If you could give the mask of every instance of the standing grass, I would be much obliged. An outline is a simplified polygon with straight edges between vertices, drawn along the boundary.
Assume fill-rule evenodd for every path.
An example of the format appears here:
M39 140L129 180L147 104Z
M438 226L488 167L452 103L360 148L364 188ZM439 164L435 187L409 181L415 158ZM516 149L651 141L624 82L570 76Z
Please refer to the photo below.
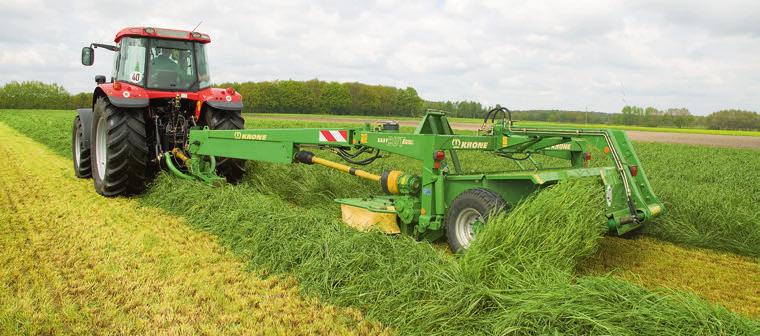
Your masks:
M637 147L643 165L656 193L665 203L667 214L651 225L645 226L644 233L668 241L694 246L733 252L757 258L760 258L760 150L723 148L719 149L703 147L671 144L639 143Z
M153 334L159 332L169 334L247 334L253 332L264 334L375 334L384 332L379 325L365 320L359 311L340 309L302 298L293 278L265 278L245 270L245 265L224 249L208 234L192 230L179 218L151 208L139 208L135 199L106 199L92 193L92 181L75 179L70 173L70 162L0 123L0 154L7 160L0 167L0 315L0 334Z
M535 126L567 127L578 128L607 128L628 130L643 131L677 133L705 134L712 135L722 135L749 136L760 137L760 131L722 130L716 130L701 128L650 127L644 126L620 125L596 124L551 122L533 121L519 121L519 125L528 127ZM251 114L247 113L243 115L249 120L261 116L275 120L278 118L298 118L305 121L320 122L318 121L331 118L335 119L356 120L356 122L363 122L367 120L387 120L389 117L376 116L339 115L307 114L270 113L262 114ZM451 123L482 124L482 117L480 118L448 118ZM419 121L420 117L392 117L393 120L408 121Z

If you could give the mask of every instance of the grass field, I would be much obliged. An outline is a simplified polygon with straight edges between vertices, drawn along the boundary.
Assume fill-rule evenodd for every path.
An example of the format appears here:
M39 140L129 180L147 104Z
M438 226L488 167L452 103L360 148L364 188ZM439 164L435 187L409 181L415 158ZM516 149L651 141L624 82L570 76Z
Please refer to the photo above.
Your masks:
M519 121L518 119L517 124L521 126L549 126L579 128L607 128L640 131L659 132L682 133L718 135L725 135L748 136L760 137L760 131L720 130L713 130L701 128L685 128L663 127L630 126L622 125L593 124L575 123L545 122L535 121ZM267 113L265 114L246 114L247 117L253 117L257 115L277 117L300 117L306 119L325 119L329 118L354 119L358 121L370 119L389 119L382 116L370 116L336 115L304 114L291 114ZM449 118L449 122L480 124L482 123L482 118ZM418 121L419 117L391 117L392 120Z
M91 193L91 182L71 177L69 161L0 123L0 154L8 160L0 168L0 266L0 334L77 334L96 333L145 334L161 330L168 334L238 334L250 329L269 334L374 334L382 332L378 325L363 321L360 313L338 309L301 298L293 278L268 278L246 271L244 264L220 247L213 236L189 229L182 219L152 208L141 207L134 199L105 199Z
M601 251L596 253L599 229L590 219L596 197L573 185L540 194L537 199L487 228L478 246L458 260L437 248L402 237L357 233L340 225L332 197L373 191L371 186L343 175L300 165L275 170L269 165L250 163L251 174L241 186L214 188L162 176L148 193L137 200L144 205L161 208L185 218L187 224L217 236L218 240L257 269L296 277L302 289L334 304L355 307L403 333L424 334L498 333L508 331L524 334L539 333L631 334L757 334L758 323L739 317L688 294L660 289L651 291L612 277L576 275L574 269L585 267L581 260L600 258L599 268L586 268L586 273L598 274L617 267L634 272L621 274L650 288L669 283L680 289L687 289L753 317L757 310L737 308L757 306L757 291L747 284L757 283L757 261L698 250L685 253L678 247L662 248L660 243L634 239L629 246L603 240ZM5 112L0 112L0 119L67 157L71 114ZM678 281L667 283L668 269L653 270L647 263L667 264L668 258L655 258L663 251L694 265L692 273L672 274ZM712 271L727 276L728 280L709 284L710 273L696 272L720 260L727 263L732 272ZM756 251L735 236L726 235L732 245L720 245L721 240L707 241L717 249L735 249L751 256ZM650 252L634 256L618 253L621 246L633 250L647 245ZM714 286L729 282L711 294L704 284L689 283L690 277ZM685 160L655 151L649 159ZM572 211L554 211L569 203L577 204ZM724 174L704 183L724 184ZM393 157L386 165L404 164ZM713 192L707 201L721 202ZM685 209L680 219L694 216ZM724 217L707 218L723 224ZM646 147L636 147L643 158ZM556 229L535 231L543 225ZM667 200L670 206L676 206L679 200ZM684 170L681 178L694 179ZM721 149L709 155L722 155ZM647 172L654 181L652 168ZM686 197L675 192L672 197Z

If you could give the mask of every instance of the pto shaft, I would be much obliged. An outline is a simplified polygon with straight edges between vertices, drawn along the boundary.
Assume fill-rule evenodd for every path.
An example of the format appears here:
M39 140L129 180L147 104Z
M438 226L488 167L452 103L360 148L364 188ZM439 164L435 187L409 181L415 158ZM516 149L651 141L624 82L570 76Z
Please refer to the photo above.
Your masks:
M295 161L307 164L317 164L362 178L374 181L379 183L384 191L389 194L402 194L413 193L419 190L419 178L414 176L406 175L399 171L386 171L381 175L376 175L369 172L315 156L314 153L307 151L298 151L295 156Z
M300 151L295 155L295 159L299 162L307 164L317 164L366 179L379 182L382 176L377 175L339 163L317 157L312 152L304 151Z

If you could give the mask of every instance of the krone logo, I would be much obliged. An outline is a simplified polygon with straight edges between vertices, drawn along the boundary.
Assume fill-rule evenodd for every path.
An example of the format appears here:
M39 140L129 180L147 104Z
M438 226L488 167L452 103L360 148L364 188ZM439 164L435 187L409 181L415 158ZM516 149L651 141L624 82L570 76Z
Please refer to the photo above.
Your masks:
M237 139L241 139L242 137L242 132L238 131L234 132L234 138Z
M489 142L467 141L461 141L461 139L453 139L451 143L453 149L487 149L489 145Z

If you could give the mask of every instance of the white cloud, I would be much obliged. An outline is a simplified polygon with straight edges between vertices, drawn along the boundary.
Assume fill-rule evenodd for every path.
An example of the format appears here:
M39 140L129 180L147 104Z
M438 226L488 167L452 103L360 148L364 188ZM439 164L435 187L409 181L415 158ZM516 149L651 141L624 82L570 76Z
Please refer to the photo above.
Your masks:
M203 19L200 30L213 36L209 54L215 81L232 81L317 78L331 80L414 86L425 99L479 100L488 104L500 103L519 109L537 108L588 109L617 112L624 102L661 107L684 106L701 115L730 106L760 111L760 60L760 26L755 21L760 13L760 2L737 0L714 2L684 1L461 1L405 1L393 0L359 1L336 0L314 1L256 1L246 2L212 1L35 1L4 0L0 14L0 82L31 79L60 83L73 92L92 90L94 74L110 74L111 54L98 48L95 67L88 68L78 65L79 49L91 42L110 42L121 27L142 25L190 29Z

